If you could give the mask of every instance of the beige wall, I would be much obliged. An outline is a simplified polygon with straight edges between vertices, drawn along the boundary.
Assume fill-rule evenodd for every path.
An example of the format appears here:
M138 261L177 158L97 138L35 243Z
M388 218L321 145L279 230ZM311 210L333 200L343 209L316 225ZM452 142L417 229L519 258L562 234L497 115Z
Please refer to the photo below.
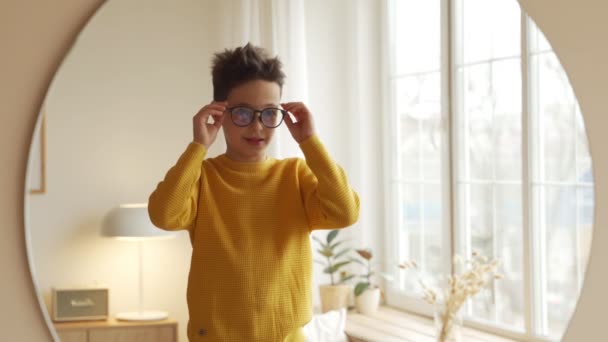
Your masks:
M80 28L101 2L97 0L25 1L8 0L0 3L0 41L3 47L0 68L0 100L1 105L0 164L0 220L4 235L0 243L2 269L4 273L0 297L1 302L0 329L4 335L3 340L28 341L45 341L50 339L36 299L30 275L25 246L23 211L25 172L29 143L35 120L35 116L55 71ZM608 167L605 163L608 153L600 147L608 143L605 132L608 128L608 123L603 110L603 100L608 90L604 80L608 79L608 47L603 44L608 28L603 16L608 10L603 1L585 0L574 1L558 0L521 0L523 4L547 35L570 76L586 119L596 175L596 209L608 206L607 176ZM608 244L608 237L602 228L608 219L608 212L598 210L589 272L579 307L566 337L566 341L592 341L603 339L594 335L602 333L603 309L608 302L603 290L608 287L608 277L600 274L603 270L601 262L608 259L606 248L600 247Z
M201 106L211 101L212 91L209 73L212 53L224 48L214 31L208 28L221 25L209 3L196 0L183 0L178 3L155 0L110 1L102 7L89 22L57 72L45 100L47 165L46 170L46 194L26 196L26 221L31 247L29 251L38 290L50 307L51 288L94 285L102 284L110 288L110 315L138 309L138 244L105 238L100 235L101 221L109 209L123 203L146 203L149 195L192 138L191 118ZM144 242L143 293L144 309L167 311L178 322L179 339L185 342L188 313L185 298L191 254L191 248L187 232L179 232L174 239ZM226 149L221 133L207 155L213 157Z

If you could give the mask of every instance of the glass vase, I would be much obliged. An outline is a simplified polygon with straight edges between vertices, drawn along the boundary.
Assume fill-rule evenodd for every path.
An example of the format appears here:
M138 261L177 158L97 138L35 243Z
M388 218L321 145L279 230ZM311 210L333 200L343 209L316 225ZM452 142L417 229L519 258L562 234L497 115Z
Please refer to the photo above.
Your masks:
M434 313L434 320L437 342L462 342L462 326L463 322L461 313L461 309L455 312L450 312L453 310L446 310L446 305L442 302L435 304Z

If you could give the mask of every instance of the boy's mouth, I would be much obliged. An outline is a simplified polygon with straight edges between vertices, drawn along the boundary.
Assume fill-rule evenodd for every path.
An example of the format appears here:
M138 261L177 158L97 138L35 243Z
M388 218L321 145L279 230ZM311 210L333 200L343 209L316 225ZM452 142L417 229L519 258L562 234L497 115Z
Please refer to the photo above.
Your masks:
M246 137L244 138L249 144L254 145L261 145L264 141L264 139L260 138L248 138Z

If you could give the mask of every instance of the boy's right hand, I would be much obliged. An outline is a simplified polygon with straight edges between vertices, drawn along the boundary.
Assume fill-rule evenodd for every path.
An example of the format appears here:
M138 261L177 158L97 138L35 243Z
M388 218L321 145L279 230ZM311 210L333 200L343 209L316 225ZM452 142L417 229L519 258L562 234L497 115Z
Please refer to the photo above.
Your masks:
M193 118L193 141L202 144L207 150L214 141L215 141L218 131L221 126L225 116L224 113L226 109L227 102L216 102L214 101L200 109L198 113ZM210 116L213 118L213 123L207 123Z

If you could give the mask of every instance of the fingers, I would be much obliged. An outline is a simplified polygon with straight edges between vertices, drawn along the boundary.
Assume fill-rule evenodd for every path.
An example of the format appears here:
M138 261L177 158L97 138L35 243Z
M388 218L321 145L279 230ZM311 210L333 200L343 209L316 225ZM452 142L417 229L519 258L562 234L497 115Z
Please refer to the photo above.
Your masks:
M220 128L224 120L225 116L226 115L222 115L218 117L214 117L214 121L213 125L214 127L219 129Z
M284 119L285 123L289 129L290 128L294 125L294 123L290 115L288 113L287 115L285 115Z
M299 122L303 119L304 119L310 115L308 108L301 102L291 102L287 103L282 103L281 106L291 114L295 118L297 122Z
M204 106L201 110L209 109L213 109L223 111L226 109L227 105L227 101L218 102L214 101L212 101L212 102Z
M303 111L308 111L307 107L301 102L290 102L288 103L282 103L281 106L285 109L291 112L300 111L305 110Z
M225 112L227 103L226 101L222 102L213 101L201 108L197 114L193 118L194 122L209 124L210 120L208 119L213 116L213 122L215 123L223 117Z

